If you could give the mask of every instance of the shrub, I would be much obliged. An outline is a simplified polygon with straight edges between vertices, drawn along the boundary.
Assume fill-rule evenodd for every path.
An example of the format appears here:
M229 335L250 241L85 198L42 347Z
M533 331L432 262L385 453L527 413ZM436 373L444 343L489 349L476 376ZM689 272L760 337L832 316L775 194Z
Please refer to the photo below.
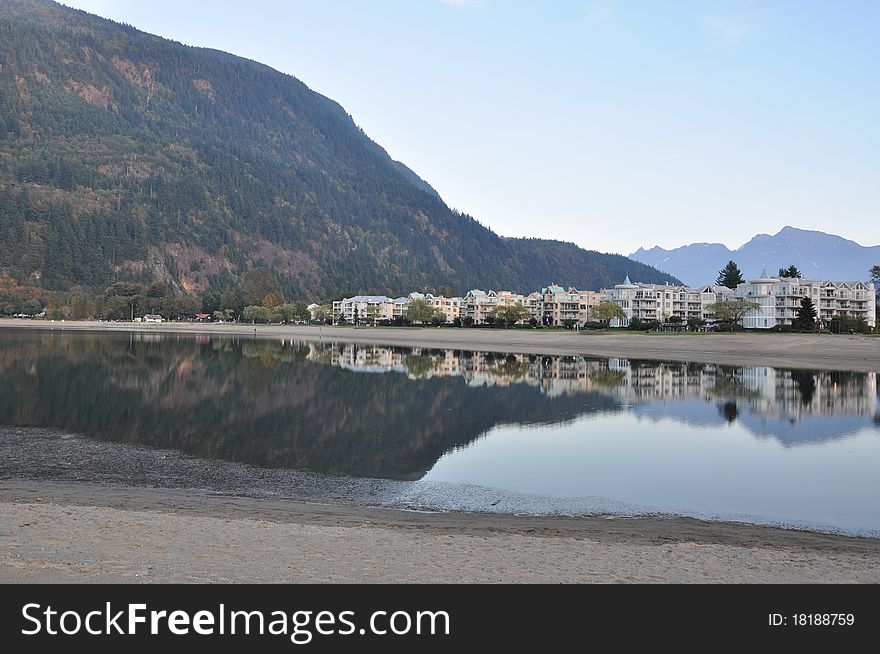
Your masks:
M594 321L590 322L585 322L581 329L594 330L604 329L608 326L605 323Z

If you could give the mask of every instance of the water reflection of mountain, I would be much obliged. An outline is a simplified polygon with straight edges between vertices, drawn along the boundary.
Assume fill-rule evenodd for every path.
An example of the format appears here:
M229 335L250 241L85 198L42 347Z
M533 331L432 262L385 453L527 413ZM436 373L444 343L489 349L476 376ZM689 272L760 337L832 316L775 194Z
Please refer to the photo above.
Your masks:
M409 378L403 375L355 374L341 367L321 364L324 349L275 341L196 340L184 338L146 342L136 338L80 335L28 334L0 340L0 424L58 428L98 439L172 448L203 457L226 459L269 467L290 467L343 475L400 478L418 478L449 450L469 443L495 425L507 423L529 424L568 421L588 412L613 409L614 399L599 394L544 397L538 388L527 385L470 387L455 377Z
M0 340L0 424L58 428L98 439L173 448L202 457L219 458L263 466L299 468L332 474L406 479L420 477L448 450L466 445L497 424L555 424L598 412L628 411L647 419L668 418L686 423L713 426L736 421L758 436L775 438L787 445L814 443L843 436L878 421L876 374L777 370L772 368L503 354L279 341L177 336L8 332Z

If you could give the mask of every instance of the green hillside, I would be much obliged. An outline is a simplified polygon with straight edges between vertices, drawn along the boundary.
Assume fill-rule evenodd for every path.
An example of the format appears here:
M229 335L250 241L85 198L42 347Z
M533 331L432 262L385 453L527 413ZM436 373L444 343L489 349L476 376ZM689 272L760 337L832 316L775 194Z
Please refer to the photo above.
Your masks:
M620 256L602 254L560 242L501 238L469 216L450 210L427 183L368 138L339 104L308 89L302 82L258 63L213 50L185 46L45 0L0 0L0 312L33 297L43 301L54 292L98 292L117 282L162 285L171 292L201 299L237 287L242 272L264 266L274 271L287 298L318 300L356 292L397 294L410 290L496 288L529 291L553 281L583 289L618 283L626 273L642 281L676 281L672 277Z

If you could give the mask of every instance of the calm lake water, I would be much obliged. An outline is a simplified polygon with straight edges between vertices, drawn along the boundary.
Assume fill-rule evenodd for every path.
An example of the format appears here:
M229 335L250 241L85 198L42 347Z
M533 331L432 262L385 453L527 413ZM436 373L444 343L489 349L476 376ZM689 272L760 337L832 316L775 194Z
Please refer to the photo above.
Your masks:
M539 356L175 335L12 331L0 331L0 427L54 429L118 448L103 456L127 457L131 446L179 453L200 460L246 464L254 477L291 469L335 477L397 480L397 502L410 506L500 511L633 514L652 512L763 522L880 536L880 414L876 373L788 370L640 360ZM93 473L85 454L73 454L61 438L50 449L87 482ZM0 463L0 476L19 476L20 450ZM162 469L142 472L161 486Z

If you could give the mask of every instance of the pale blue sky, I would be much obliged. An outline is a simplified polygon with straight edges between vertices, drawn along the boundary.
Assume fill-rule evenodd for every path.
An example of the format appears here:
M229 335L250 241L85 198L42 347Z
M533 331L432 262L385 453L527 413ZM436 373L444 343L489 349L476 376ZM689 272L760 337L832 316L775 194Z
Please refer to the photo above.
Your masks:
M717 241L736 248L756 233L774 233L785 225L834 232L868 245L880 244L880 6L876 0L535 1L496 0L69 0L65 3L187 44L213 47L251 58L298 77L312 88L340 102L367 134L437 188L448 204L470 214L503 235L559 238L593 249L628 253L645 244L671 247L695 241Z

